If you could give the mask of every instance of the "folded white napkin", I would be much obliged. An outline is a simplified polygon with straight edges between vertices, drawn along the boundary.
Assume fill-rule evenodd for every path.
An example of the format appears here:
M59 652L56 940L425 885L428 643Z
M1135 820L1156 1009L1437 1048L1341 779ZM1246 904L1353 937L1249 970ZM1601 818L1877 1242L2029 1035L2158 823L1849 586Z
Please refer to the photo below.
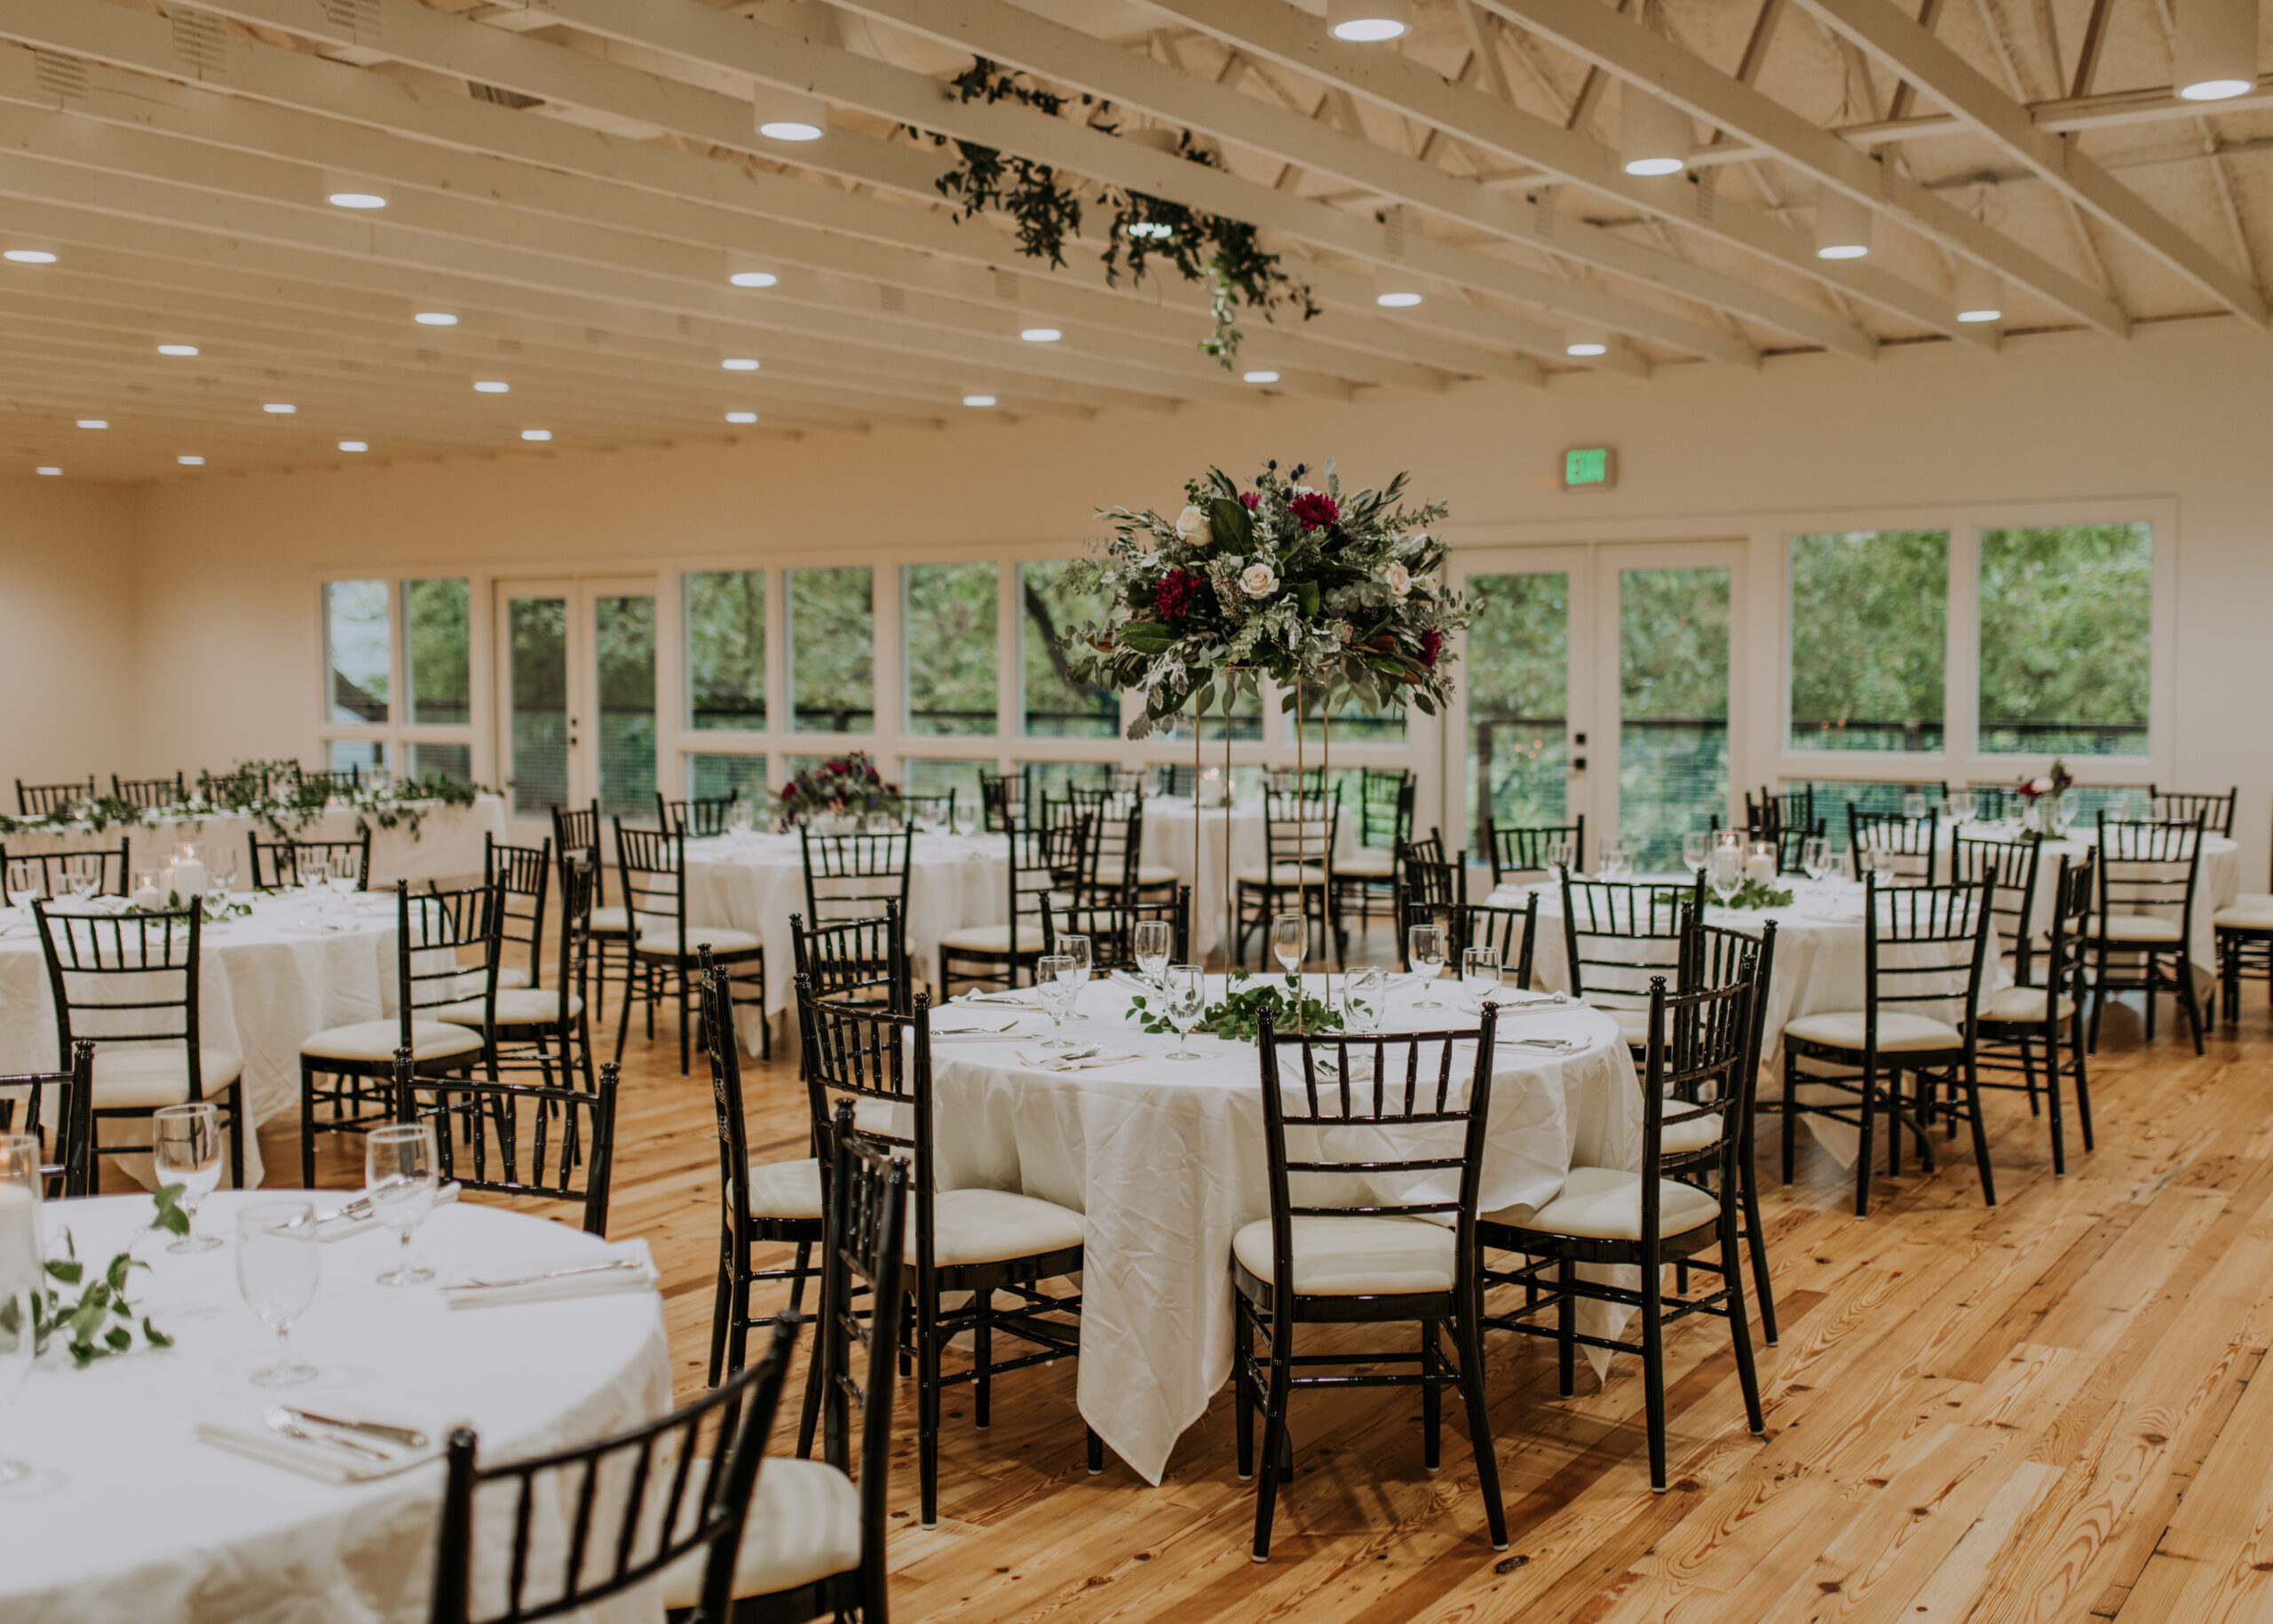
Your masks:
M334 1211L321 1216L318 1221L318 1238L321 1242L335 1242L382 1226L367 1198L359 1196ZM439 1186L434 1196L434 1205L438 1207L455 1201L463 1188L455 1180Z
M281 1404L270 1412L309 1438L278 1430L258 1415L198 1422L195 1436L208 1444L335 1485L368 1481L405 1472L438 1459L442 1453L447 1428L323 1406L324 1421L313 1421ZM414 1446L407 1438L352 1424L367 1421L424 1436L425 1442Z
M459 1271L441 1284L441 1294L452 1309L527 1303L652 1289L658 1279L645 1241L634 1240L611 1245L603 1251L580 1249L571 1255L556 1251L548 1256L512 1260Z
M1122 1065L1143 1058L1136 1052L1107 1052L1095 1049L1085 1050L1039 1050L1022 1049L1018 1051L1018 1063L1028 1067L1056 1072L1069 1072Z

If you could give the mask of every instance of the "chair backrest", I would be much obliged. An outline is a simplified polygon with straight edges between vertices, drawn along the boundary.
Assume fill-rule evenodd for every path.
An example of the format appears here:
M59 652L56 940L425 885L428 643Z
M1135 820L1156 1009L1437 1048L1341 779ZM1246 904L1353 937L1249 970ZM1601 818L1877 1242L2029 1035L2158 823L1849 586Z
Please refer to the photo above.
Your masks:
M732 1618L734 1572L752 1493L776 1414L798 1324L791 1314L777 1322L759 1359L662 1419L570 1449L493 1466L479 1462L478 1435L460 1427L449 1438L437 1539L432 1624L515 1624L566 1615L655 1580L666 1568L704 1552L700 1603L683 1616L685 1624L725 1624ZM510 1549L476 1554L480 1531L510 1529ZM495 1594L476 1595L476 1571L501 1576ZM538 1516L540 1503L558 1516Z
M661 827L683 836L701 839L724 835L729 828L732 810L740 798L739 788L725 796L668 800L658 791L655 797Z
M1418 786L1410 770L1361 768L1358 839L1361 845L1395 851L1412 837Z
M1266 769L1264 776L1266 793L1284 795L1321 796L1327 793L1326 768L1322 767L1293 768L1281 766Z
M1076 790L1073 804L1093 819L1081 894L1097 902L1134 902L1143 848L1144 809L1142 796L1103 790L1085 794Z
M883 914L808 926L802 914L790 915L794 976L807 978L820 996L881 1000L890 1008L905 1012L912 1004L912 968L906 951L904 923L899 903L887 900Z
M1274 1283L1282 1301L1292 1300L1294 1221L1305 1216L1425 1216L1454 1220L1461 1279L1469 1280L1485 1127L1488 1121L1497 1006L1486 1004L1476 1029L1373 1034L1281 1034L1266 1011L1258 1026L1258 1043L1273 1244ZM1297 1175L1358 1175L1363 1183L1334 1177L1312 1199L1297 1200L1292 1181ZM1299 1156L1289 1145L1288 1129L1301 1129Z
M2184 821L2132 821L2112 818L2103 810L2096 813L2100 914L2154 914L2180 925L2182 941L2189 938L2204 832L2198 817Z
M1169 764L1155 768L1154 790L1159 795L1188 797L1194 794L1199 772L1195 767Z
M2238 786L2222 793L2190 793L2165 791L2150 783L2149 792L2150 799L2160 803L2159 814L2163 820L2173 822L2199 821L2206 833L2216 833L2229 838L2232 836Z
M0 875L4 875L6 864L18 861L37 865L41 895L52 902L67 897L67 871L72 863L99 865L91 894L123 897L128 896L131 865L131 839L123 838L115 848L92 848L66 852L12 852L0 842Z
M907 823L890 834L816 835L808 826L799 827L808 916L816 923L881 916L888 906L896 905L903 919L907 910L914 824Z
M1339 826L1339 793L1283 792L1266 791L1264 824L1267 865L1274 871L1285 864L1329 868Z
M907 1164L861 1144L851 1125L851 1101L840 1102L827 1199L828 1219L822 1245L820 1341L814 1352L821 1376L820 1433L825 1460L855 1477L860 1504L862 1617L883 1620L894 1386L907 1297L903 1287L908 1174ZM861 1351L857 1371L852 1351Z
M1898 813L1864 812L1850 801L1848 810L1851 852L1858 854L1866 849L1883 853L1886 867L1880 871L1897 883L1930 886L1936 878L1940 820L1938 810L1930 810L1921 818L1907 818Z
M1450 939L1450 963L1458 969L1461 949L1484 947L1493 949L1504 982L1519 990L1529 990L1532 984L1539 896L1535 890L1526 897L1521 907L1460 904L1454 907ZM1404 955L1409 959L1409 944L1406 945Z
M1566 873L1561 882L1567 968L1571 994L1605 1010L1643 1010L1648 1007L1651 982L1658 977L1679 978L1683 942L1692 919L1702 916L1704 907L1702 874L1690 885L1576 880Z
M2018 816L2020 797L2016 787L2008 783L1985 784L1976 782L1968 786L1976 819L1983 822L2001 822Z
M1693 922L1676 990L1683 994L1727 986L1747 973L1747 959L1755 990L1752 1008L1752 1042L1748 1075L1755 1078L1766 1054L1766 1024L1770 1010L1778 926L1774 919L1761 919L1756 937L1746 927L1713 925L1705 922L1699 914Z
M1411 929L1417 924L1435 924L1445 929L1448 947L1453 941L1460 911L1466 902L1464 871L1450 871L1450 865L1417 865L1409 861L1404 865L1405 876L1396 886L1394 914L1400 969L1408 973L1414 969L1411 957ZM1457 966L1456 955L1450 959Z
M309 797L306 791L316 790L328 798L352 794L361 787L361 772L360 765L351 765L343 769L310 771L294 762L292 767L296 787L300 792L297 797L305 803Z
M194 898L181 910L116 915L55 911L44 901L34 901L34 916L44 955L58 1033L58 1055L71 1055L81 1040L129 1046L182 1043L186 1051L189 1100L202 1099L199 966L203 900Z
M93 1042L83 1038L70 1047L70 1069L58 1073L0 1075L0 1133L26 1133L40 1138L44 1148L41 1170L46 1199L76 1198L94 1192L94 1160L91 1093ZM20 1125L15 1115L20 1094L25 1113Z
M1089 902L1064 898L1052 905L1052 943L1069 934L1085 935L1089 940L1093 970L1136 970L1133 931L1139 922L1163 921L1170 925L1172 963L1188 963L1191 886L1178 885L1173 900L1145 901L1120 897L1109 901Z
M1661 1178L1715 1190L1727 1216L1738 1192L1738 1154L1747 1144L1756 1084L1757 1006L1762 987L1756 953L1744 955L1730 980L1684 993L1669 993L1664 978L1654 978L1649 993L1643 1097L1642 1243L1651 1245L1659 1232ZM1676 1149L1667 1150L1665 1140L1667 1127L1680 1128Z
M1525 826L1501 825L1487 818L1485 827L1495 888L1509 874L1542 873L1548 867L1548 849L1557 841L1569 841L1572 846L1572 868L1582 872L1585 867L1585 818L1581 814L1570 824L1556 826Z
M586 999L589 989L588 979L591 943L590 918L598 891L600 866L582 853L566 855L559 864L560 903L556 949L557 954L556 988L561 992Z
M1010 975L1014 983L1018 970L1018 956L1036 947L1046 950L1053 934L1052 908L1058 897L1073 895L1086 869L1092 825L1087 815L1073 814L1056 822L1015 828L1008 836L1010 861L1008 869Z
M564 864L574 852L587 854L595 872L594 907L606 906L606 870L607 859L602 848L603 827L597 797L588 807L572 809L557 806L551 809L556 848Z
M757 1237L749 1187L750 1166L741 1067L740 1043L736 1036L731 978L706 962L697 978L698 1031L713 1083L714 1115L720 1161L723 1243L728 1257L745 1258ZM815 1150L824 1150L823 1121L812 1123L812 1140Z
M906 820L945 831L953 830L958 791L951 788L943 794L929 795L902 794L901 812Z
M860 1111L857 1137L866 1144L903 1150L909 1157L915 1255L923 1273L933 1266L935 1170L929 994L918 994L904 1013L854 1000L820 997L803 977L797 989L801 1040L808 1084L825 1120L833 1120L840 1100L875 1102L884 1108Z
M499 962L498 906L495 888L488 884L414 892L405 880L396 881L398 1010L401 1046L411 1047L413 1025L427 1010L479 997L484 1006L484 1035L493 1041Z
M1971 834L1961 827L1952 830L1950 858L1951 878L1957 882L1985 885L2002 955L2011 962L2016 981L2029 981L2034 932L2031 918L2041 857L2041 836L2031 830L2008 840Z
M552 844L549 839L535 848L498 843L492 833L484 831L484 875L497 890L502 955L524 955L530 986L543 986L541 960L546 908L552 869Z
M1876 875L1865 875L1865 1039L1875 1048L1879 1023L1884 1014L1915 1014L1942 1020L1964 1031L1977 1012L1988 941L1993 924L1986 884L1968 882L1928 886L1881 886Z
M2090 920L2097 906L2097 858L2087 852L2072 860L2063 855L2054 878L2050 917L2047 926L2040 985L2055 991L2046 1002L2046 1019L2049 1026L2058 1025L2057 994L2065 993L2079 1011L2086 1007Z
M994 773L982 769L979 774L984 828L991 833L1010 833L1023 821L1025 786L1023 775Z
M28 785L20 778L15 780L20 817L48 816L78 801L95 799L99 794L95 778L91 774L88 780L60 784Z
M1813 787L1802 785L1800 788L1778 792L1764 785L1756 797L1751 791L1746 791L1746 821L1748 827L1763 830L1762 838L1772 838L1784 828L1794 826L1803 828L1818 825Z
M598 1237L606 1234L619 1068L613 1061L601 1065L595 1089L416 1074L408 1044L396 1051L394 1072L396 1116L405 1123L430 1118L435 1124L438 1176L445 1182L455 1179L466 1190L554 1200L580 1208L582 1228Z
M321 856L327 864L335 865L344 857L356 865L356 891L366 892L369 888L371 833L367 829L357 836L345 839L263 841L257 831L248 832L250 862L249 879L256 891L274 891L298 883L303 857Z
M113 793L115 797L125 800L145 810L155 810L186 800L187 793L185 772L178 771L170 778L123 779L113 773Z
M651 945L673 944L681 956L691 955L695 945L689 939L685 913L685 833L677 829L627 828L620 818L614 820L620 888L630 931L634 939L645 939Z

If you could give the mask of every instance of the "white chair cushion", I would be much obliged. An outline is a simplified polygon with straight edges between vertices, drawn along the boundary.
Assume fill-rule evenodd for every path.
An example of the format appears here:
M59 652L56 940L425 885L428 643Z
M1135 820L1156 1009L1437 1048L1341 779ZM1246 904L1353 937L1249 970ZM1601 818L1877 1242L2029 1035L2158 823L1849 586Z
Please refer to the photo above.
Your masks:
M858 1489L843 1472L822 1461L769 1456L761 1462L736 1560L733 1595L737 1598L758 1597L799 1588L859 1566L862 1541ZM664 1574L666 1609L691 1608L699 1603L707 1553L695 1550L671 1566ZM687 1495L692 1502L706 1477L691 1477Z
M1980 1007L1980 1018L1983 1021L2014 1023L2041 1023L2046 1018L2047 988L2009 986L1983 997ZM2075 1006L2071 997L2062 995L2057 1002L2057 1018L2065 1021L2074 1013Z
M1636 1172L1583 1167L1572 1169L1560 1193L1537 1210L1518 1206L1484 1215L1483 1221L1534 1232L1585 1238L1639 1240L1642 1234L1642 1178ZM1659 1180L1659 1233L1664 1236L1682 1234L1716 1221L1720 1206L1712 1194L1674 1180Z
M622 907L596 907L590 912L589 926L593 934L626 934L630 927L627 909Z
M556 1022L561 1019L561 994L557 989L501 988L496 999L496 1024L502 1027ZM479 996L430 1010L431 1016L440 1021L477 1027L483 1024L483 1002ZM568 1014L571 1018L583 1011L583 999L572 994L567 995Z
M1141 887L1147 888L1180 883L1179 872L1171 866L1154 864L1141 864L1136 870L1136 883Z
M824 1216L820 1166L817 1158L787 1161L750 1161L748 1172L749 1200L753 1215L762 1217L820 1219Z
M1045 1200L1009 1192L983 1189L938 1191L934 1196L934 1264L941 1267L1001 1262L1063 1249L1081 1244L1085 1236L1084 1215ZM910 1259L916 1255L912 1193L907 1246Z
M1705 1149L1719 1141L1723 1131L1723 1119L1714 1115L1701 1115L1664 1121L1661 1129L1660 1142L1662 1153L1668 1155L1683 1154ZM1667 1115L1693 1108L1686 1101L1667 1100L1666 1107Z
M2260 931L2273 931L2273 897L2238 897L2233 904L2218 909L2213 915L2213 925L2222 928Z
M1878 1048L1881 1052L1950 1050L1962 1047L1962 1035L1953 1027L1928 1018L1899 1011L1882 1011L1879 1018ZM1865 1016L1861 1010L1811 1014L1786 1024L1785 1035L1805 1042L1861 1051L1865 1046Z
M1447 1227L1414 1218L1315 1216L1292 1219L1293 1290L1299 1295L1345 1296L1449 1292L1456 1276L1455 1232ZM1273 1279L1273 1240L1271 1222L1265 1218L1243 1226L1233 1238L1233 1256L1248 1272L1267 1282Z
M1602 1011L1611 1016L1619 1027L1621 1036L1629 1045L1645 1043L1648 1038L1649 1015L1647 1009L1612 1008Z
M531 978L528 971L519 968L501 967L498 972L497 984L501 989L522 989L531 986Z
M1010 925L1005 924L969 927L947 933L940 939L940 947L949 950L1007 955L1010 950ZM1041 926L1036 922L1025 924L1019 932L1019 949L1021 953L1040 954L1042 945Z
M189 1100L186 1046L177 1042L146 1048L124 1048L113 1043L99 1044L93 1056L91 1102L95 1109L153 1109ZM202 1047L200 1056L201 1083L205 1097L210 1098L241 1079L243 1063L237 1053Z
M1240 869L1236 875L1238 883L1244 885L1286 887L1321 886L1325 882L1325 871L1320 867L1306 864L1282 863L1266 868L1260 867Z
M708 945L715 954L747 953L762 947L762 939L756 934L724 926L689 924L686 933L686 950L691 958L700 947ZM665 928L642 932L635 945L639 953L675 957L678 950L676 930Z
M1337 858L1333 865L1338 875L1389 877L1394 873L1395 859L1393 851L1379 848L1361 848L1342 858Z
M2152 915L2119 915L2105 916L2103 931L2102 916L2093 915L2086 920L2084 934L2088 937L2102 937L2110 941L2160 942L2180 941L2181 929L2179 922Z
M383 1019L354 1024L318 1033L303 1042L299 1050L304 1057L380 1064L392 1060L401 1041L398 1020ZM414 1059L426 1061L479 1051L484 1041L479 1033L462 1026L428 1020L414 1020L412 1030Z

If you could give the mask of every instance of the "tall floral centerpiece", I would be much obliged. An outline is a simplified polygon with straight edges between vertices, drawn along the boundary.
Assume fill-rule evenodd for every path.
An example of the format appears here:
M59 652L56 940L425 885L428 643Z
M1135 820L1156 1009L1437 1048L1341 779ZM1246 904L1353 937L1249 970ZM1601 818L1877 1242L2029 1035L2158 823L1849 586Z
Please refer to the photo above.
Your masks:
M871 757L864 752L851 752L841 757L829 759L797 773L777 795L777 821L784 829L820 819L864 819L872 814L897 815L902 804L899 787L883 780Z
M2021 780L2017 789L2024 804L2028 823L2048 838L2055 838L2064 832L2062 818L2066 793L2075 782L2063 760L2055 759L2047 775Z

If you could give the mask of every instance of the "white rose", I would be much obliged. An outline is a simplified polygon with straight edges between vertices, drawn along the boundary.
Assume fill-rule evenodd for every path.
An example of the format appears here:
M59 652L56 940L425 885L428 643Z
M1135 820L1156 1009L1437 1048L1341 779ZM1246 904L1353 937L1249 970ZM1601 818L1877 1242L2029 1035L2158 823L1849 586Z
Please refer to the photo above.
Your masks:
M1195 505L1187 505L1180 512L1176 521L1175 529L1179 538L1188 541L1196 540L1200 544L1207 544L1211 539L1211 531L1208 519L1202 510Z
M1248 597L1259 599L1270 596L1278 589L1278 579L1271 565L1258 561L1246 567L1238 578L1240 589Z
M1409 595L1412 586L1412 578L1408 570L1400 563L1392 560L1384 568L1383 578L1393 598L1402 599Z
M2038 794L2050 793L2054 787L2053 780L2047 777L2039 777L2031 780L2031 788Z

